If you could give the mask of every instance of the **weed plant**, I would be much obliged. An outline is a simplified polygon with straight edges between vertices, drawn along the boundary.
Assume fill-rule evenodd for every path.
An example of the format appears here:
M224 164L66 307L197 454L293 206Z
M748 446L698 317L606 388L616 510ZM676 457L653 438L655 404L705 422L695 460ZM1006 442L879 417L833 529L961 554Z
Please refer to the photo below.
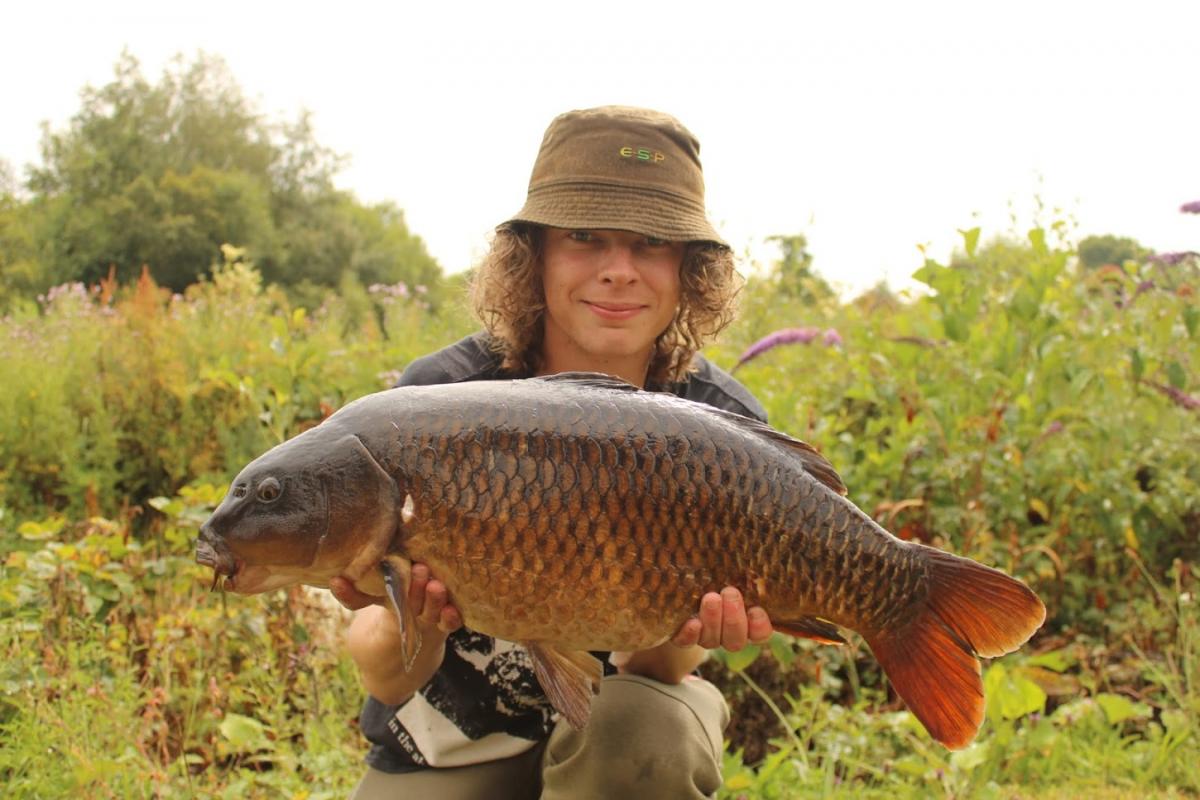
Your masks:
M918 273L928 292L898 297L880 288L848 303L805 284L758 277L746 289L741 320L708 355L730 368L751 344L782 327L806 331L744 363L736 373L765 404L775 425L817 445L840 470L854 501L899 536L969 554L1028 580L1048 603L1048 625L1023 651L985 666L989 719L975 744L954 754L937 747L898 703L864 647L815 648L777 638L761 660L754 648L706 667L734 704L724 797L1191 797L1200 791L1200 624L1196 605L1200 536L1197 264L1194 260L1132 262L1083 271L1052 232L1034 230L1024 243L978 249L978 232L967 232L964 256L948 266L930 262ZM6 797L342 797L358 778L365 746L354 724L363 694L338 638L345 617L319 593L298 589L249 598L209 594L210 572L192 563L194 531L242 464L360 395L389 386L407 362L472 330L461 309L431 309L415 286L348 291L312 310L293 306L231 248L211 279L171 296L146 276L133 286L62 287L0 320L0 714L0 779Z

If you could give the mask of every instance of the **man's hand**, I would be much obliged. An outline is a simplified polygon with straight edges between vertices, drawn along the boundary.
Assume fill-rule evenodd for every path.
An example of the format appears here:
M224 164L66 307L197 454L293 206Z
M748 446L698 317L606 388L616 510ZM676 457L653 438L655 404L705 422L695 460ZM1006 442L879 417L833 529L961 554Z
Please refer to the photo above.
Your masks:
M351 611L357 611L369 605L388 606L387 597L370 595L360 592L348 578L338 576L331 578L329 588L334 597L346 608Z
M461 616L456 608L448 602L448 591L443 583L433 578L427 565L417 562L413 564L407 602L413 610L423 636L435 630L445 636L462 626ZM371 605L382 606L394 614L386 597L366 594L359 591L349 579L339 576L330 579L330 591L343 606L352 611L357 611Z
M685 622L670 640L654 648L636 652L614 652L609 660L623 673L640 675L666 684L678 684L704 660L708 649L720 647L733 651L742 649L747 643L760 644L770 639L772 630L768 616L763 608L756 606L746 611L740 591L733 587L727 587L720 594L711 591L701 599L698 614Z
M765 644L772 636L772 627L766 611L758 605L746 610L741 592L736 587L725 587L720 594L710 591L701 598L698 615L686 621L671 640L677 647L699 646L708 649L722 647L730 651L737 651L749 644Z
M432 578L427 565L414 562L406 602L414 613L423 644L410 671L404 670L398 617L386 599L358 592L347 579L339 577L331 580L331 590L339 601L356 612L347 635L348 648L359 669L364 685L370 694L386 704L400 704L428 682L441 664L447 636L462 626L461 614L448 600L448 591L443 583Z

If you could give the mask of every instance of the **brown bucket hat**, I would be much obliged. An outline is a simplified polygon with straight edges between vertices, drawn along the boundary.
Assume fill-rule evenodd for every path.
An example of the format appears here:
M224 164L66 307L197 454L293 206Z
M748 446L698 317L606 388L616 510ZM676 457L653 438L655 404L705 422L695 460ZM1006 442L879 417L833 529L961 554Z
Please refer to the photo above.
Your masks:
M674 117L652 110L621 106L609 106L567 112L555 118L547 129L531 175L526 203L520 211L501 227L517 221L570 229L611 229L624 230L671 241L707 241L728 247L706 218L703 179L698 140Z

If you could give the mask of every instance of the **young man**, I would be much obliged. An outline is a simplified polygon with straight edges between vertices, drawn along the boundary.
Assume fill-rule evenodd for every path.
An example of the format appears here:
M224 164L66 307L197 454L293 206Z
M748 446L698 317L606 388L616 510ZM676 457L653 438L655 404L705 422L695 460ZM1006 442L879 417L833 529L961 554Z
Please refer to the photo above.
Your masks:
M525 207L501 227L472 284L472 300L486 331L412 363L399 381L402 386L543 375L567 371L602 371L651 390L665 391L763 420L766 413L747 390L696 352L729 322L737 283L732 254L706 219L698 142L676 119L644 109L606 107L563 114L549 126L533 170ZM691 673L713 647L735 650L770 638L771 624L762 608L745 609L740 592L731 586L700 598L696 614L667 643L642 652L604 654L610 666L584 731L556 721L523 648L467 630L444 585L421 564L414 567L408 602L418 609L423 647L411 672L402 669L397 618L387 607L336 578L333 589L339 600L356 611L347 643L370 695L360 721L371 746L368 772L354 795L361 800L390 797L473 798L679 798L711 796L721 784L722 731L729 715L719 691Z

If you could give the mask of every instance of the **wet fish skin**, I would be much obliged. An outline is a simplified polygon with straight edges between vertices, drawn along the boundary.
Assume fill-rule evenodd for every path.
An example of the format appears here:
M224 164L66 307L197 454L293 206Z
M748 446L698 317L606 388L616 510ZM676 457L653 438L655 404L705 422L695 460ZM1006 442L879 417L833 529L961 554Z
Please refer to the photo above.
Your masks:
M380 560L404 587L412 560L423 561L445 583L469 628L528 645L546 694L577 725L586 719L588 694L600 677L585 650L638 650L663 642L694 612L703 593L733 585L767 610L777 629L832 642L839 638L834 622L864 635L900 693L935 737L952 748L969 742L982 719L982 690L976 657L1014 650L1040 626L1045 608L1023 584L988 567L893 537L844 498L840 477L812 448L751 420L665 395L642 392L602 377L567 375L535 380L405 388L366 397L252 463L233 482L246 493L218 509L200 535L210 564L236 566L233 590L250 592L292 581L324 586L334 574L348 575L362 590L383 595ZM284 489L266 510L252 491L270 477ZM397 607L407 631L415 631L410 609ZM410 661L421 643L406 635L405 648Z

